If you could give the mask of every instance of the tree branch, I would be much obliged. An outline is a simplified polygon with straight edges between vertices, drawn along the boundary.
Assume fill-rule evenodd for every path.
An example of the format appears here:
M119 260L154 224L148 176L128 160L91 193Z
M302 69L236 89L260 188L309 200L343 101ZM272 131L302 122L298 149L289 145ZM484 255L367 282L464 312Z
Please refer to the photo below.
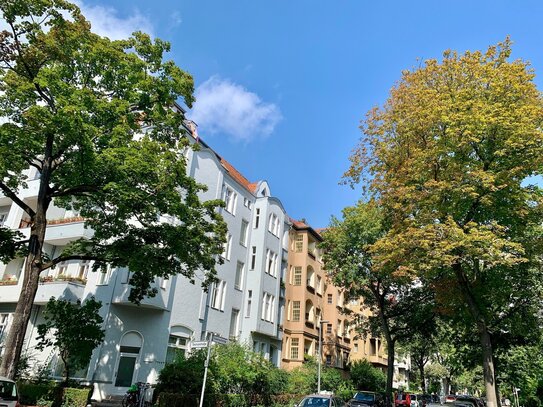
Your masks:
M9 198L22 209L31 217L35 216L35 211L28 205L24 202L6 185L2 182L0 182L0 188L7 197Z
M74 195L82 195L86 193L93 192L98 192L99 190L100 189L96 186L90 185L81 185L70 188L67 188L63 190L54 192L51 195L51 197L58 197Z

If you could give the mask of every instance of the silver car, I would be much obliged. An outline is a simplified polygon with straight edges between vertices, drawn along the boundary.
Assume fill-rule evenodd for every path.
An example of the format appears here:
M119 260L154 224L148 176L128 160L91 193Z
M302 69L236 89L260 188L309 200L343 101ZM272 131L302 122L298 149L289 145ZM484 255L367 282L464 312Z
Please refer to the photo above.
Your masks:
M17 387L14 381L4 377L0 376L0 407L19 407Z
M304 397L298 404L295 404L295 407L346 407L347 405L341 399L330 394L315 394Z

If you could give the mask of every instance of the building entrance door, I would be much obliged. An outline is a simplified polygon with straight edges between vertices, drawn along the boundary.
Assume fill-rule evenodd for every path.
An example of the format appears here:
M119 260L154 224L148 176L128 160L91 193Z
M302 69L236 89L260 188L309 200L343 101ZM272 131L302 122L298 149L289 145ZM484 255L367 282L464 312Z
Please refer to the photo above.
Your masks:
M115 385L117 387L131 387L136 363L138 356L137 354L121 354L119 361L116 378Z

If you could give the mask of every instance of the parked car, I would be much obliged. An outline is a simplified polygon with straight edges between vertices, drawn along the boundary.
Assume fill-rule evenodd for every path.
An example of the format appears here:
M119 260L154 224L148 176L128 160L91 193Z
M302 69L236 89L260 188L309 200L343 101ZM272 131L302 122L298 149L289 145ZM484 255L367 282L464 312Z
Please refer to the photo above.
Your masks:
M382 395L378 393L366 391L359 391L354 394L352 399L348 402L348 406L355 407L361 406L376 407L384 407L384 400Z
M395 407L400 407L398 406L405 407L411 407L411 394L406 392L396 392L394 395L394 403Z
M294 407L349 407L341 398L337 397L332 394L312 394L314 395L309 395L303 398L299 403L294 405Z
M0 376L0 406L4 407L20 407L17 388L16 384L13 380Z
M472 396L466 395L460 395L462 396L457 396L454 402L454 406L457 407L485 407L485 403L482 400Z

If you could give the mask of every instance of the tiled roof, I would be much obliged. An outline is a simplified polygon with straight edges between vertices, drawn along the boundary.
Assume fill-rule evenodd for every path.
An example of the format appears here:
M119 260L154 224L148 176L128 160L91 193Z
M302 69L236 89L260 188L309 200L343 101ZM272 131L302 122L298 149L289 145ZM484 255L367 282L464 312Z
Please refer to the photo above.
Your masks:
M253 194L257 193L256 192L257 183L252 183L246 178L234 167L227 161L221 157L220 159L223 166L228 172L232 178L249 191Z

